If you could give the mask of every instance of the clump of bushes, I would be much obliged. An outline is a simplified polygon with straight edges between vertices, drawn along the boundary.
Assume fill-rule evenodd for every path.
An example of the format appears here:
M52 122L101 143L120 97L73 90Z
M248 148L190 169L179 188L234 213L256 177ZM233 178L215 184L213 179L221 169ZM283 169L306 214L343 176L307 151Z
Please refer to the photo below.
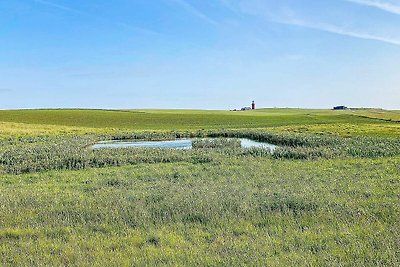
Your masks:
M193 140L192 145L193 149L237 149L241 147L241 143L239 139L218 138L214 138L216 139L199 139Z

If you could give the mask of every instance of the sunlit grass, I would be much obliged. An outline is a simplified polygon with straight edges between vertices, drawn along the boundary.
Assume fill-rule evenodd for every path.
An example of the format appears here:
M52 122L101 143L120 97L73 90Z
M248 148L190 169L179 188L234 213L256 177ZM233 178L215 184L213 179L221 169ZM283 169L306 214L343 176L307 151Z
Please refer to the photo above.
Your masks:
M399 266L400 196L400 130L395 111L353 110L336 112L328 110L267 109L247 112L214 111L150 110L119 111L85 110L0 111L0 266ZM279 145L275 154L259 149L241 149L238 142L220 139L210 142L200 141L189 151L124 149L92 151L88 146L99 140L120 139L164 139L207 136L220 137L246 137Z
M266 129L269 131L277 132L298 133L309 133L329 135L335 135L344 137L361 136L389 137L400 137L400 124L397 123L393 124L363 124L339 123L337 124L317 124L294 126L283 126L271 128Z
M208 129L263 128L290 125L333 124L343 123L362 124L388 124L388 122L364 116L360 116L355 113L349 112L338 112L327 110L268 109L244 112L220 111L122 111L115 110L113 111L101 110L32 110L0 111L0 121L7 122L44 125L42 124L76 127L116 129L147 130L169 130L174 129L185 130Z
M102 131L98 129L81 127L63 126L58 125L38 124L17 123L9 122L0 122L0 138L18 137L39 136L44 136L66 134L86 134L91 133L108 132L112 130L106 130Z
M398 262L398 220L400 213L398 202L399 187L399 158L372 160L328 160L304 162L248 158L244 159L227 159L223 162L201 164L181 163L148 165L79 171L54 172L16 176L3 176L0 182L1 214L0 246L1 264L6 265L93 265L157 265L260 265L271 264L283 266L292 265L375 265L396 266Z

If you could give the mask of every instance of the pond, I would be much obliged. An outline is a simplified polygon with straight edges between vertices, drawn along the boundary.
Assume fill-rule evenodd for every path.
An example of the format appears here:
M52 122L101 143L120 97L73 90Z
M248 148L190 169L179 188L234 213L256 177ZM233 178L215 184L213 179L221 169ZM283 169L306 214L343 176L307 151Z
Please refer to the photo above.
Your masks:
M96 144L91 147L92 149L113 148L143 148L174 149L192 149L192 145L194 140L198 140L200 139L178 139L174 140L154 141L139 141L135 140L127 141L116 140L110 141L100 142ZM273 152L278 146L268 143L255 141L250 139L240 138L241 148L262 148L269 149ZM202 138L199 140L211 140L216 138ZM229 139L235 139L234 137Z

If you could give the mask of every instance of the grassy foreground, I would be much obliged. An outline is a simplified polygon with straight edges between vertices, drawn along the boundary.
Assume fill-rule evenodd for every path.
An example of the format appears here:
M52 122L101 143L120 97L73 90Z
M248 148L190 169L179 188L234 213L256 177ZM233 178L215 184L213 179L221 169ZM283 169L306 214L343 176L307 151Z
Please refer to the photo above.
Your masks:
M88 110L0 111L0 266L400 266L400 147L398 113L373 110L336 112L321 110L284 110L275 109L239 113L210 111L92 111ZM282 148L274 155L260 150L242 151L235 146L217 149L209 144L193 151L143 151L131 149L114 151L88 151L86 145L96 140L108 138L156 138L193 134L199 135L243 135L278 143Z
M400 158L377 160L323 160L315 162L289 161L277 161L247 158L238 160L226 159L219 163L198 164L182 163L148 165L79 171L50 172L45 174L33 174L14 176L4 175L0 181L1 211L0 249L1 263L6 266L65 265L101 265L105 263L115 266L162 265L222 265L226 266L261 265L320 265L395 266L399 264L399 224L400 210L398 197L400 193L399 174Z

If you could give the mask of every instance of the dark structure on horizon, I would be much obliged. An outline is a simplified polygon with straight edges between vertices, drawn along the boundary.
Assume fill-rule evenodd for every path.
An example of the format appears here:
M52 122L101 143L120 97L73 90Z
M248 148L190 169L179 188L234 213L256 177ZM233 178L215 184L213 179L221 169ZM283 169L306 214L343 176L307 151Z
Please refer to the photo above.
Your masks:
M336 106L332 109L335 110L346 110L349 108L345 106Z
M235 109L231 110L234 111L242 111L255 110L256 108L256 104L254 100L253 100L251 104L251 107L244 107L239 110Z

